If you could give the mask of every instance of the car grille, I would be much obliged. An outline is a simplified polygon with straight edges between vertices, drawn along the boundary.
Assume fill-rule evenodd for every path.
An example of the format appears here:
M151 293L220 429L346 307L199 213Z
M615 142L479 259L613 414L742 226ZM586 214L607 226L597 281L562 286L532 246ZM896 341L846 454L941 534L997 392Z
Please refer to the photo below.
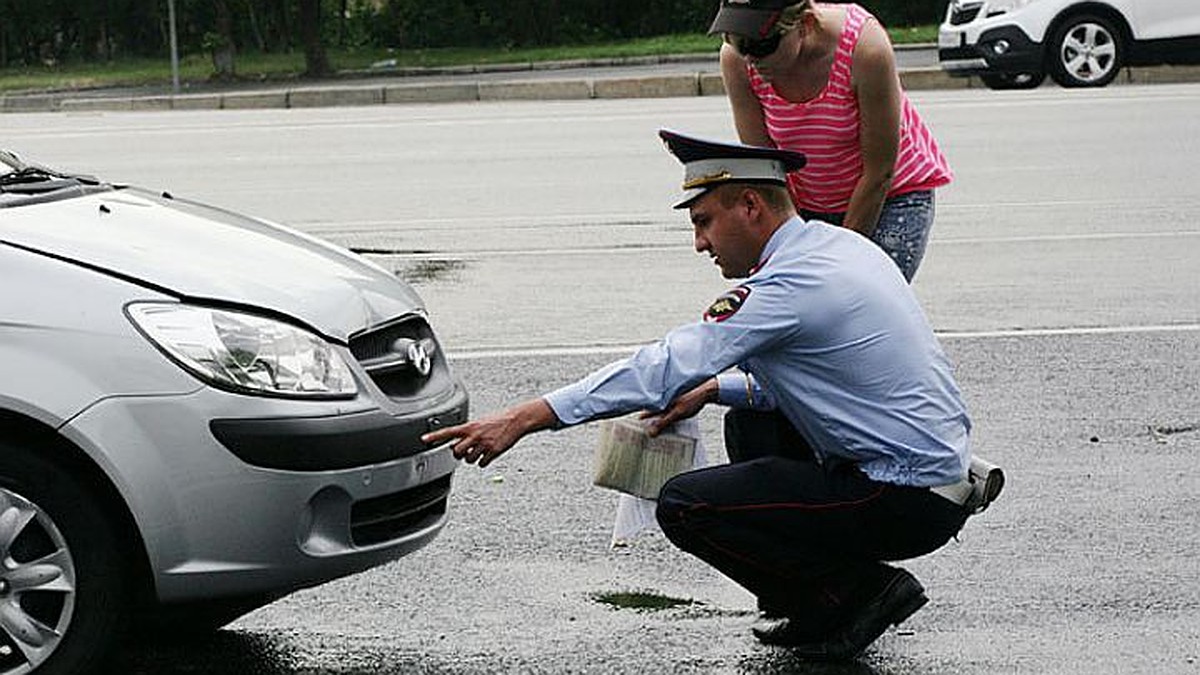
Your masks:
M445 515L451 480L450 474L432 482L399 492L354 503L351 510L351 537L354 546L367 546L396 539L432 526Z
M979 14L982 8L982 4L966 5L967 6L955 4L952 9L949 21L951 25L962 25L972 22Z
M387 395L394 398L409 398L420 395L423 389L447 369L429 324L422 317L412 316L351 338L349 344L350 350L377 386Z

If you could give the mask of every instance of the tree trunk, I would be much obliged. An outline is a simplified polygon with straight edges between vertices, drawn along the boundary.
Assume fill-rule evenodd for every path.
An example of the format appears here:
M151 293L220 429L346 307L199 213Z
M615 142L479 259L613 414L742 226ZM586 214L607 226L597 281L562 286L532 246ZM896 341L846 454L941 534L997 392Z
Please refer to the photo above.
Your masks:
M267 50L267 45L259 24L253 0L247 0L246 3L251 30L253 36L259 52L264 54Z
M338 32L337 45L340 47L346 47L346 31L348 8L348 0L341 0L338 17Z
M304 75L308 77L322 77L331 74L331 69L325 49L321 39L320 18L320 0L300 0L300 24L301 39L304 51L306 67Z
M215 35L212 46L212 57L214 69L214 78L221 80L232 80L235 75L234 61L235 51L233 33L233 19L227 0L213 0L215 15Z

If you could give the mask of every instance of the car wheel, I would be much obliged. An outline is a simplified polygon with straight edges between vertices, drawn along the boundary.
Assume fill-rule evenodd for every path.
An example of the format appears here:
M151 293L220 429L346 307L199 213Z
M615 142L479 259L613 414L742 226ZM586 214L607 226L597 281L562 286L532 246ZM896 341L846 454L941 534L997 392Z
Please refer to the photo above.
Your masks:
M1027 72L1023 73L989 73L980 75L980 78L987 87L994 90L1005 90L1032 89L1041 85L1044 81L1046 76L1044 72Z
M1124 50L1119 32L1109 20L1098 16L1085 14L1068 18L1055 32L1049 47L1049 69L1052 78L1063 87L1102 87L1111 82L1117 75L1123 64Z
M127 584L116 546L119 537L110 522L102 516L99 501L85 485L34 450L8 441L0 441L0 674L15 675L36 671L37 675L57 675L92 672L100 668L122 629Z

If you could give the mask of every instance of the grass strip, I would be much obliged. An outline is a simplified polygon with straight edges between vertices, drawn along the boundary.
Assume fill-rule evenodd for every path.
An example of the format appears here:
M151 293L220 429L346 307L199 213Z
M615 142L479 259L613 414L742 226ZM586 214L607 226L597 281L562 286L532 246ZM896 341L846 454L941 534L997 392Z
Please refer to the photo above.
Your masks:
M682 54L715 54L720 44L720 37L699 34L680 34L624 41L522 49L462 48L395 50L389 49L329 49L330 62L337 71L362 73L386 63L386 69L457 67L473 65L513 64L630 58ZM113 87L169 86L172 80L169 59L165 54L163 59L129 58L102 63L62 63L0 69L0 92L31 91L55 91ZM301 52L267 54L247 52L235 56L236 80L247 82L299 79L305 68ZM208 54L181 55L179 70L181 83L208 83L215 72ZM936 40L937 26L890 29L894 44L926 43Z

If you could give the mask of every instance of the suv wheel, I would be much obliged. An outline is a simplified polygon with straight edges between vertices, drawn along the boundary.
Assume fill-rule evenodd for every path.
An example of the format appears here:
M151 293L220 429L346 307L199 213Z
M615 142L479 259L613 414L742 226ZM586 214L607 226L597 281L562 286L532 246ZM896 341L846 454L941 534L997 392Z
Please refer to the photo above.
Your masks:
M1041 85L1044 81L1046 76L1044 72L1027 72L1023 73L991 73L981 74L980 78L987 87L994 90L1005 90L1032 89Z
M1124 51L1119 32L1108 19L1094 15L1083 14L1067 18L1054 33L1049 45L1048 64L1051 76L1062 87L1102 87L1111 82L1117 75L1123 63Z
M102 664L119 633L124 616L125 578L116 551L117 533L100 512L99 501L87 487L37 452L9 441L0 441L0 675L15 675L35 671L40 675L93 672Z

